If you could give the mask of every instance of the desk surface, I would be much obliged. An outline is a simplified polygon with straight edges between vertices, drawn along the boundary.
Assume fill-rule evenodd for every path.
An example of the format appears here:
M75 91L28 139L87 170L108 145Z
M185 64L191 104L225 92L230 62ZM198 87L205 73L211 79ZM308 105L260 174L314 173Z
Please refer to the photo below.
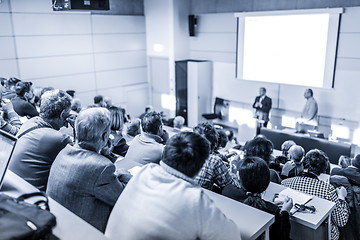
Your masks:
M297 212L293 215L292 215L290 219L303 225L311 228L316 230L321 224L329 215L335 207L335 203L315 196L313 196L311 200L305 205L309 205L308 206L312 205L316 208L316 212L314 214ZM274 183L270 182L270 185L264 193L264 199L268 201L272 201L275 193L278 193L287 187Z
M56 216L57 225L53 229L53 233L59 238L65 240L76 239L103 240L107 240L103 233L102 233L82 219L49 197L49 204L51 212ZM24 193L34 192L39 190L9 170L7 170L4 181L1 191L2 192L11 196L16 197Z
M250 240L255 239L261 235L265 231L273 224L275 220L273 215L267 213L251 207L244 204L231 199L208 190L204 189L205 193L213 200L215 204L228 218L233 220L237 225L240 231L243 240L249 239ZM121 168L127 170L128 170L136 166L141 166L141 164L132 161L125 158L115 162L116 167L117 169Z
M206 189L203 191L213 200L215 204L228 218L233 220L237 225L241 233L242 240L248 239L250 240L255 239L261 235L264 231L268 231L270 226L274 223L275 220L274 215L270 214L244 204L226 197L213 192Z

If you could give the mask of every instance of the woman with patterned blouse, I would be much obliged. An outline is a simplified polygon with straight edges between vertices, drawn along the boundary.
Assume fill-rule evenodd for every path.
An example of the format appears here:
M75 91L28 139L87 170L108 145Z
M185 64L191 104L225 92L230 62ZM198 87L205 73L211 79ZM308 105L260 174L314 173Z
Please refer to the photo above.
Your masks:
M308 152L305 156L303 161L304 165L304 171L302 175L291 178L286 179L281 182L282 185L289 187L293 189L331 201L335 203L335 208L331 214L331 239L335 240L339 239L339 231L338 227L342 227L346 225L350 214L350 210L345 198L347 194L345 187L337 188L321 180L317 177L322 173L325 173L328 163L328 158L324 152L317 149L313 149Z

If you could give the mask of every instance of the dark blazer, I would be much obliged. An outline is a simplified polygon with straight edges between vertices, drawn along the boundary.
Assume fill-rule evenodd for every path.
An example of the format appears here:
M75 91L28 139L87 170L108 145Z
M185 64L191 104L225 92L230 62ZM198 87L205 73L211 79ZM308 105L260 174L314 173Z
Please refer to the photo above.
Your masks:
M37 112L36 107L27 101L26 102L25 98L19 96L15 96L11 101L13 105L13 107L16 113L20 116L28 116L29 118L40 115L39 114L38 111Z
M55 200L68 209L104 233L110 213L124 187L115 175L115 166L110 160L94 151L85 149L80 147L76 144L75 146L67 145L57 156L51 168L46 193Z
M333 168L331 172L331 175L339 175L347 177L349 181L352 185L355 185L360 186L360 169L353 167L349 167L345 168Z
M256 113L257 117L258 118L267 122L269 121L269 113L271 109L272 105L272 99L269 97L265 95L265 97L261 102L261 107L255 107L255 104L260 101L260 96L258 96L256 97L254 102L252 106L252 107L256 109Z

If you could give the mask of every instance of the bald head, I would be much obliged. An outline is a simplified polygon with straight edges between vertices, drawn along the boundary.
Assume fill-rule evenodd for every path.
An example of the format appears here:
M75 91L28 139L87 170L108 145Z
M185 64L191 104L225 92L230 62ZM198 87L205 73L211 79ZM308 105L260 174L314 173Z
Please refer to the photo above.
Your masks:
M300 146L298 145L295 145L291 146L288 152L291 160L294 160L296 162L300 162L302 159L305 153L304 149Z

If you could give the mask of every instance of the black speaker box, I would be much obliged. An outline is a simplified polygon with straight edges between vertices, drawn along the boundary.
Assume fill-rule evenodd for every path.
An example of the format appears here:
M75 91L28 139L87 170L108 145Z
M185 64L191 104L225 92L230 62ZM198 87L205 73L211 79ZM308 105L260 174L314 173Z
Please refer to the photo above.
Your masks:
M189 32L189 36L195 36L195 27L197 24L197 17L196 19L195 15L190 15L188 16Z
M75 10L110 10L109 0L52 0L53 6L53 10L55 11L70 10L74 9Z

